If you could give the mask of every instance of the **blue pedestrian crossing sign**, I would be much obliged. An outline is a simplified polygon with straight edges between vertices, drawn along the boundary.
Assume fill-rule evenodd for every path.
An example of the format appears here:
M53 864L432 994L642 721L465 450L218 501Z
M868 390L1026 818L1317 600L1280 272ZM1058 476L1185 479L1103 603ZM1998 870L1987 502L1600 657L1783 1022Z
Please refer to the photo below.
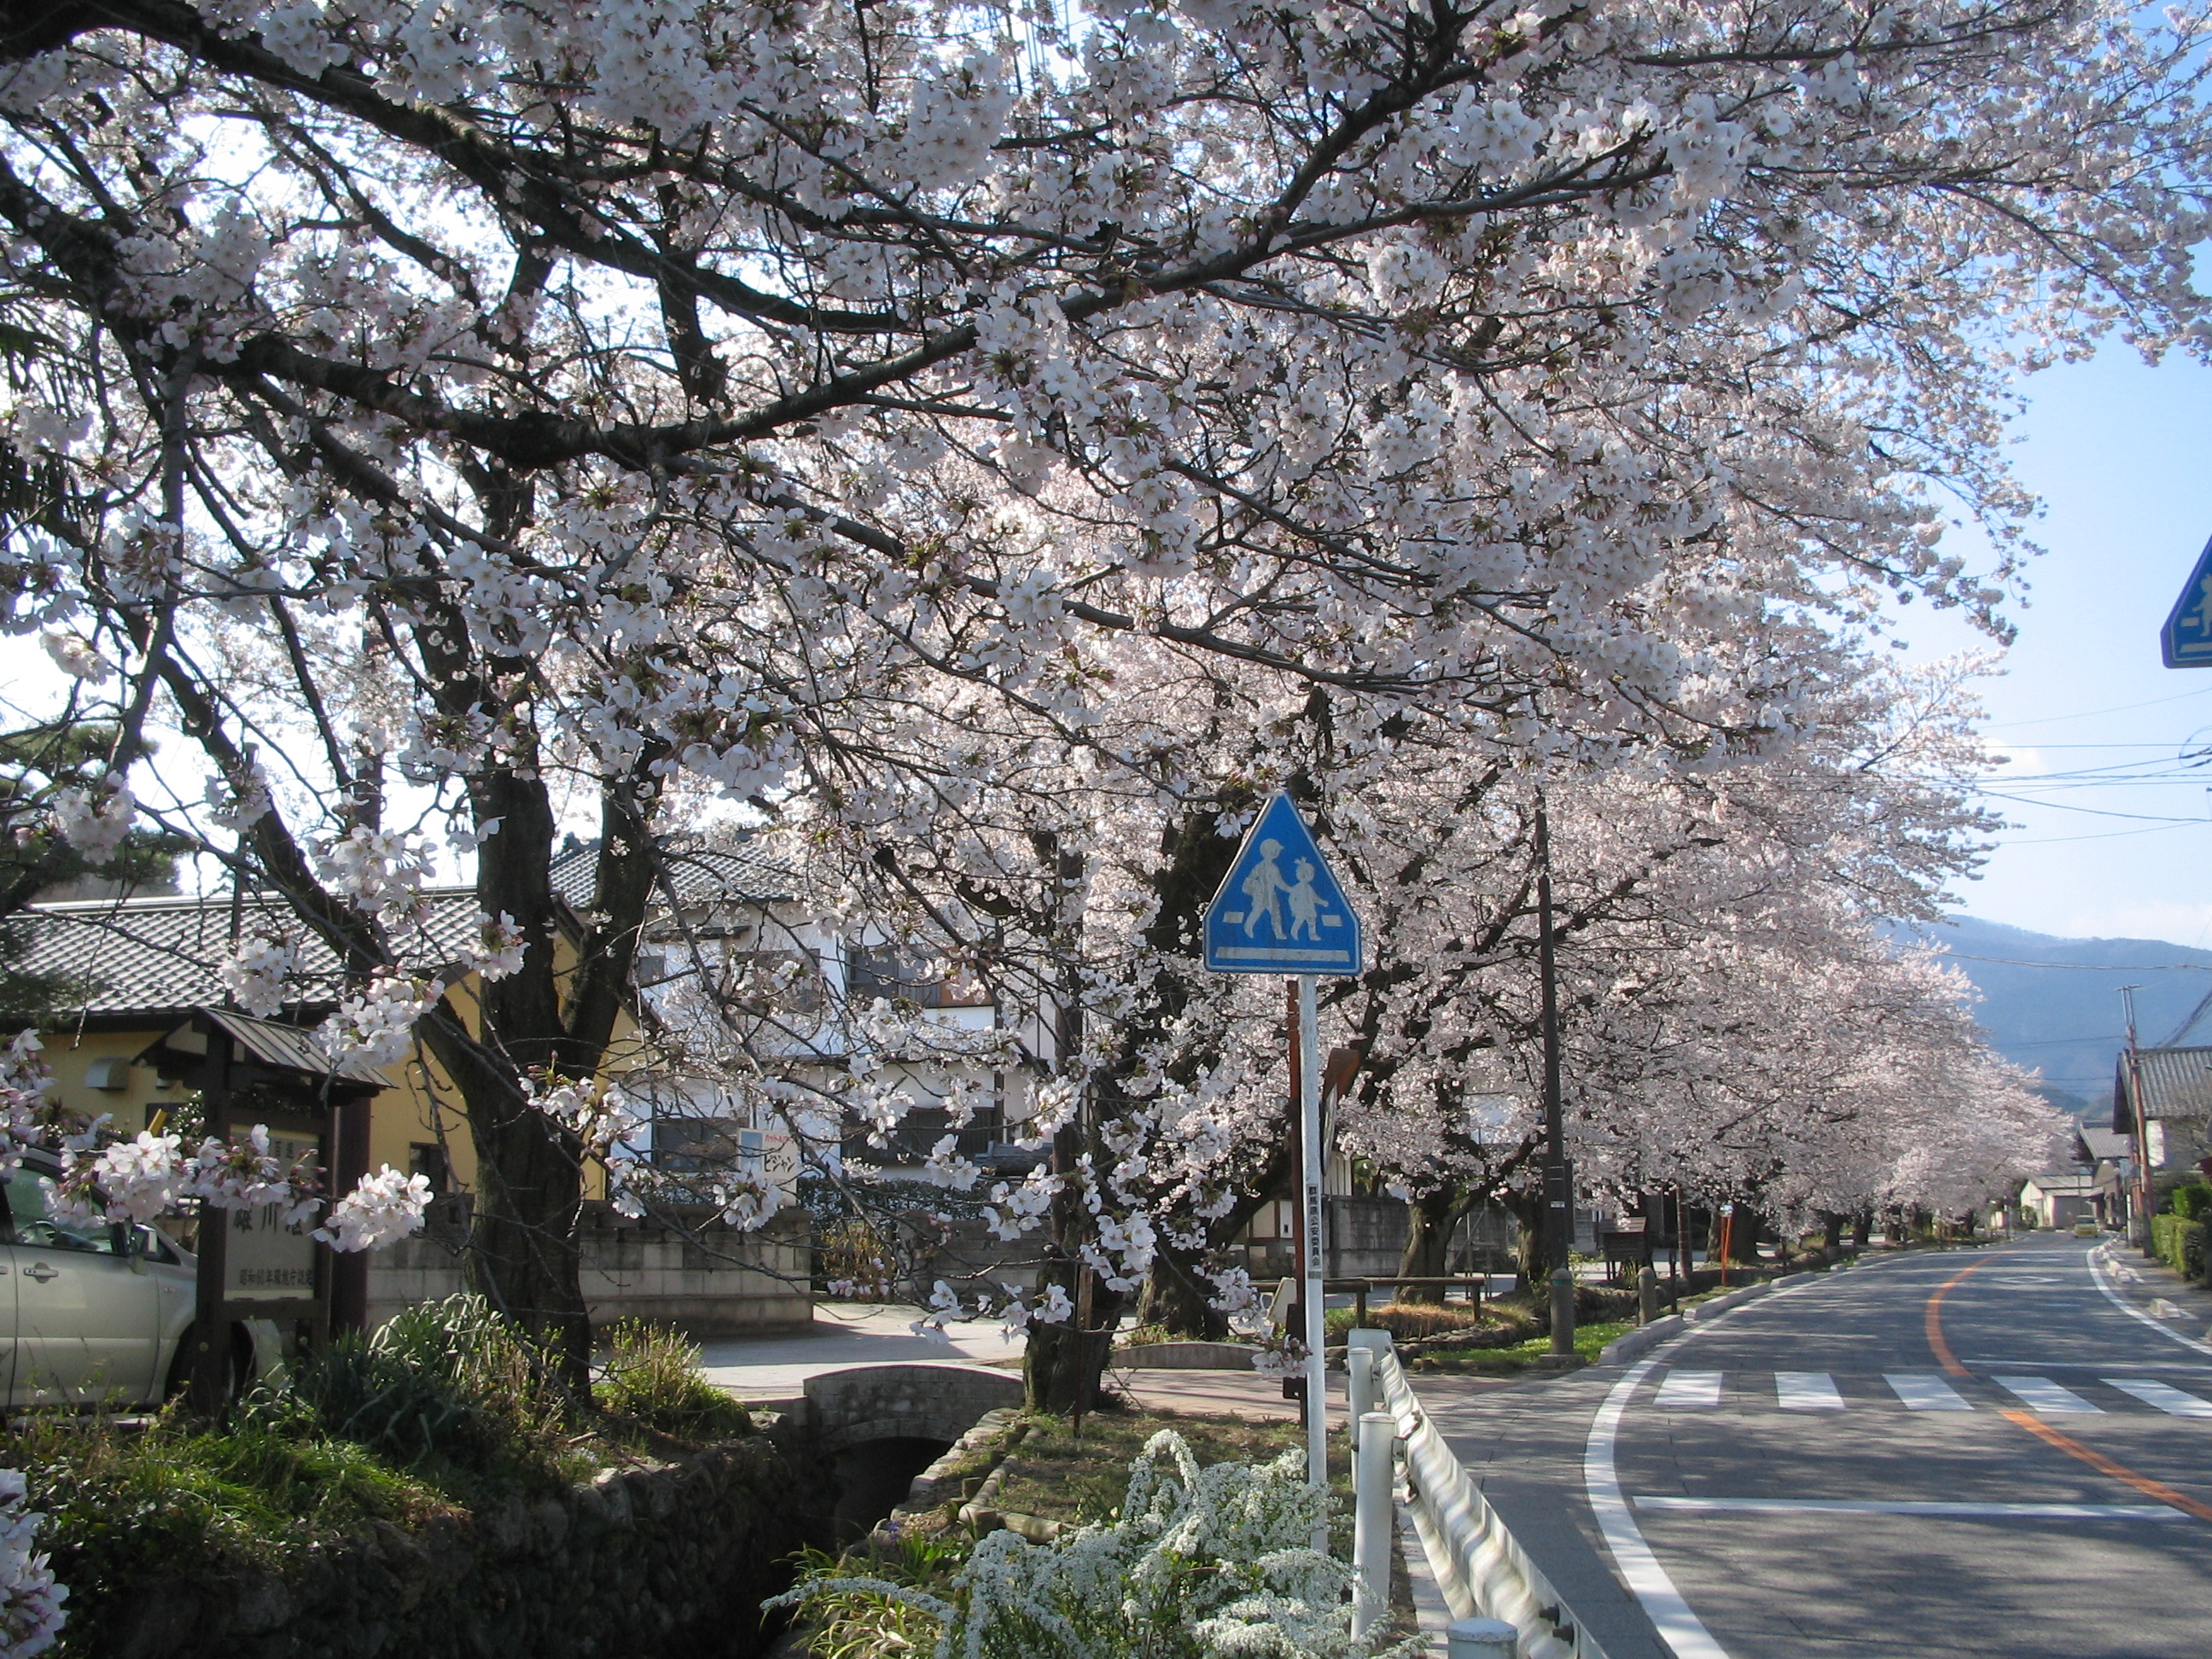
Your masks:
M1355 975L1363 970L1363 939L1359 921L1290 798L1279 792L1270 798L1249 831L1204 918L1205 967L1214 972L1287 975Z
M2162 659L2167 668L2212 667L2212 542L2208 542L2161 632Z

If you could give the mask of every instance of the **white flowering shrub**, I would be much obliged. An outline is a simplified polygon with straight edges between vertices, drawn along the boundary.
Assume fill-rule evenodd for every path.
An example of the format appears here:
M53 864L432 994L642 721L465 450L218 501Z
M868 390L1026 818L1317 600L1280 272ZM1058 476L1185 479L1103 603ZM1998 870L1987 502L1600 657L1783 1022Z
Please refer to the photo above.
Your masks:
M26 1509L26 1480L21 1471L0 1468L0 1659L30 1659L52 1647L67 1617L62 1608L69 1590L55 1580L46 1555L36 1553L36 1534L46 1516Z
M1352 1633L1351 1567L1310 1547L1312 1531L1328 1519L1329 1498L1306 1484L1304 1453L1293 1450L1267 1464L1220 1462L1201 1469L1182 1436L1168 1430L1153 1436L1133 1465L1126 1498L1115 1520L1084 1526L1040 1546L1004 1529L983 1538L954 1581L951 1600L875 1578L815 1577L768 1604L773 1607L861 1589L931 1615L940 1628L934 1659L1227 1659L1231 1656L1281 1656L1283 1659L1339 1659L1417 1652L1419 1639L1389 1644L1379 1630L1363 1638Z

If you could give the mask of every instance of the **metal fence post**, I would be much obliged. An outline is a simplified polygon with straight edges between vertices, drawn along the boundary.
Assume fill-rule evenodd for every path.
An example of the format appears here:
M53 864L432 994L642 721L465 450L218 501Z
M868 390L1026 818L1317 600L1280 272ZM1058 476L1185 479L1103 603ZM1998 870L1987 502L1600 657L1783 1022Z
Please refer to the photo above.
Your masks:
M1518 1650L1516 1627L1504 1621L1487 1618L1471 1618L1453 1622L1446 1627L1448 1659L1514 1659Z
M1355 1638L1364 1636L1386 1618L1389 1602L1390 1567L1395 1517L1392 1493L1394 1469L1392 1451L1397 1425L1388 1413L1370 1411L1358 1417L1353 1558L1356 1595L1353 1628Z
M1373 1383L1374 1354L1372 1349L1348 1344L1346 1351L1348 1417L1355 1440L1358 1433L1357 1425L1366 1413L1377 1408Z

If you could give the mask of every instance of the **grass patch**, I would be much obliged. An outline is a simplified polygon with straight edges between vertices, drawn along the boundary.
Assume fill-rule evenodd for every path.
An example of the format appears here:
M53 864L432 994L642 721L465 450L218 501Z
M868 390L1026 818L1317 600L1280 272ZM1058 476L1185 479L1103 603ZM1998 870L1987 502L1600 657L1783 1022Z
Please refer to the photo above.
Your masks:
M619 1420L640 1425L653 1434L689 1443L738 1437L751 1431L750 1416L743 1403L708 1382L697 1372L702 1349L679 1333L641 1320L618 1322L611 1329L610 1353L593 1393L598 1406Z
M1367 1328L1387 1329L1395 1341L1402 1342L1498 1323L1484 1308L1462 1304L1390 1304L1368 1310ZM1331 1339L1340 1341L1354 1326L1357 1316L1356 1309L1328 1309L1324 1315L1325 1331Z
M1410 1371L1477 1374L1510 1374L1526 1370L1550 1359L1550 1340L1548 1333L1504 1347L1456 1347L1431 1351L1407 1361ZM1604 1346L1638 1327L1629 1321L1609 1321L1577 1324L1575 1334L1575 1352L1587 1362L1594 1363Z

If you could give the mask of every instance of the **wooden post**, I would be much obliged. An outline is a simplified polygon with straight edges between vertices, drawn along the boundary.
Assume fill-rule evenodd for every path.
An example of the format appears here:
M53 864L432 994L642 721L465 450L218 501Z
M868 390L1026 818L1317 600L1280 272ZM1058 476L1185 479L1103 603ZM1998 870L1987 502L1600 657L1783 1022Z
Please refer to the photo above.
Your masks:
M228 1272L228 1212L203 1202L199 1213L195 1288L195 1319L189 1335L193 1346L190 1359L188 1404L191 1415L207 1423L219 1420L226 1412L230 1392L232 1364L229 1329L223 1316ZM231 1040L228 1032L216 1024L209 1035L208 1066L201 1093L204 1135L227 1139L230 1127L229 1101Z
M329 1198L333 1204L368 1174L372 1097L364 1097L332 1107L336 1121L332 1127ZM330 1285L329 1321L332 1332L365 1332L368 1323L368 1253L325 1251Z

